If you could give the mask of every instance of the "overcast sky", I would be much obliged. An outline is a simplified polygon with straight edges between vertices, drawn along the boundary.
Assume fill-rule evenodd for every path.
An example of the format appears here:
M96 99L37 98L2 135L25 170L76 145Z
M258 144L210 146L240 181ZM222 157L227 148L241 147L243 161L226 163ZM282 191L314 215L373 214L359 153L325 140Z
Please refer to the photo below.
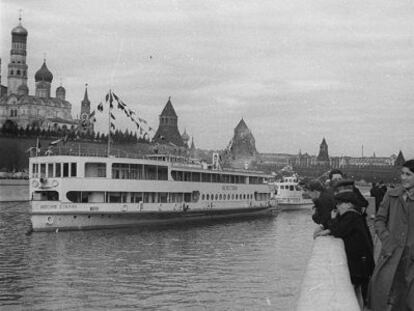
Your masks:
M2 84L7 85L7 65L10 59L10 30L18 24L19 9L23 9L22 24L28 31L29 91L34 94L34 74L41 66L45 53L48 67L54 76L52 92L62 83L66 90L66 98L72 103L74 117L79 113L85 83L89 84L88 93L94 108L110 88L154 127L158 128L158 117L169 97L178 115L179 131L186 130L194 139L197 147L207 149L223 149L232 137L234 128L242 117L254 135L258 151L295 153L299 151L317 154L323 137L327 140L330 155L360 156L364 145L364 155L388 156L401 150L407 158L414 156L414 2L410 0L284 0L257 1L155 0L138 1L114 0L1 0L1 32Z

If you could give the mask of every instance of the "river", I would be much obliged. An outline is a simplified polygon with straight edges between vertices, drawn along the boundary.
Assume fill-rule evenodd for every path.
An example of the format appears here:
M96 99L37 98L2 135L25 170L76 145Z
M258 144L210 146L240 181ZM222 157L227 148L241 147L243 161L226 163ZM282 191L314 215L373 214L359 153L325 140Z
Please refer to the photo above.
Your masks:
M0 207L0 310L273 310L294 310L305 268L311 252L313 224L308 210L281 212L277 217L200 223L158 227L109 230L99 230L26 234L30 222L28 202L1 202Z

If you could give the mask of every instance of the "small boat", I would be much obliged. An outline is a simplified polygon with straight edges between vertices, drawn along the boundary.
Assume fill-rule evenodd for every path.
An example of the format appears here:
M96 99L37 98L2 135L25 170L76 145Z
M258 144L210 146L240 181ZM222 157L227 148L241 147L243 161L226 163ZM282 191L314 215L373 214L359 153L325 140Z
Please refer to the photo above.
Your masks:
M297 175L283 177L281 181L277 181L272 183L274 188L275 198L281 210L287 210L298 209L311 208L314 204L311 199L306 197L306 194L299 184Z
M33 231L51 231L127 227L151 224L178 223L193 220L276 215L278 211L276 200L272 196L272 192L266 182L271 176L259 171L227 169L205 163L190 162L185 158L173 155L159 154L138 158L127 158L86 154L75 155L61 150L61 153L47 156L34 156L30 158L30 179L31 219Z

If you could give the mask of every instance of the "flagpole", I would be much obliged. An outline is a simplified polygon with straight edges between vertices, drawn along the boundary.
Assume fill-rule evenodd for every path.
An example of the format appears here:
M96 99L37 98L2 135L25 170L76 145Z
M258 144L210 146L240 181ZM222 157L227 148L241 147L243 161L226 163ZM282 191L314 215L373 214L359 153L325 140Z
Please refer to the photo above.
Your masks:
M111 112L110 105L111 105L109 102L108 109L108 136L107 153L107 157L111 156L110 155L110 148L111 126ZM109 90L109 95L110 97L111 90Z

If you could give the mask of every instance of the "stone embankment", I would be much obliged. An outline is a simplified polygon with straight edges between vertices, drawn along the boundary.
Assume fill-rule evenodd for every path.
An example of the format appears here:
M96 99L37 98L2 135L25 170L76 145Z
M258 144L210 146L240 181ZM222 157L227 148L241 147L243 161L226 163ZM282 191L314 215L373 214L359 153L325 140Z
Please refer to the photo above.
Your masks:
M361 311L361 307L350 280L350 278L344 246L342 239L338 239L330 236L325 237L319 237L315 239L311 256L307 266L301 289L296 311L333 311ZM369 202L369 206L367 210L368 218L368 223L373 235L372 224L372 217L375 212L375 204L373 198L365 197ZM378 246L374 252L378 252Z

